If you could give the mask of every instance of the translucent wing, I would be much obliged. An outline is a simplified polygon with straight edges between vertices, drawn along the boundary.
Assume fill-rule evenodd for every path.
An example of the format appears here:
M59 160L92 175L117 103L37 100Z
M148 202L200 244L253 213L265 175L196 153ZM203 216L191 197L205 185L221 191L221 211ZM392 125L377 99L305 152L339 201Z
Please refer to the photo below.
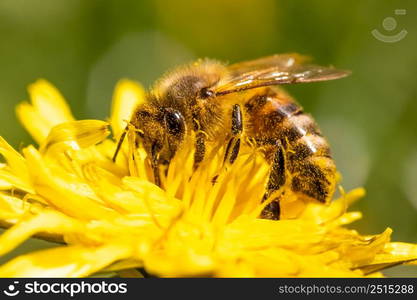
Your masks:
M255 60L233 64L228 67L230 74L228 78L218 84L212 91L217 95L222 95L240 91L264 86L311 82L332 80L347 76L351 72L330 67L320 66L308 63L309 58L298 54L282 54L262 58Z

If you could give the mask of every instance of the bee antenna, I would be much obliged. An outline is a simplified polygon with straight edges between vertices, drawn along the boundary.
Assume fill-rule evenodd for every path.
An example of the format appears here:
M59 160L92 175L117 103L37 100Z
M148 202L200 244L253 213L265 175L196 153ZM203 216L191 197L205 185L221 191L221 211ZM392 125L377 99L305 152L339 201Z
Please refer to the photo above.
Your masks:
M119 139L117 145L115 152L112 158L112 161L115 162L116 162L117 156L121 148L123 142L126 136L128 129L128 125L127 125L124 130Z

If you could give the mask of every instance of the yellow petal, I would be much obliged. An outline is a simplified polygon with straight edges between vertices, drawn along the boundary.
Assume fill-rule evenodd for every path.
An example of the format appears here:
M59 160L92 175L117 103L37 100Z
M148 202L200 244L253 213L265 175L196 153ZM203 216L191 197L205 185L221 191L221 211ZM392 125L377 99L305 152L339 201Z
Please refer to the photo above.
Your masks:
M62 122L68 122L73 120L73 117L70 108L61 94L52 84L47 81L43 79L39 79L39 80L29 86L28 89L31 99L32 103L38 110L41 116L52 124L56 125Z
M13 223L23 216L26 212L32 208L30 203L25 203L22 199L9 195L0 192L0 219L9 222Z
M338 250L344 258L348 259L351 263L353 267L357 267L363 265L369 264L375 257L379 253L384 249L385 244L389 242L392 232L391 228L387 228L383 233L365 239L359 236L355 238L347 238L345 241L343 236L339 236L339 248ZM337 239L337 235L333 238Z
M34 193L34 190L30 181L26 181L22 180L22 177L17 176L5 170L0 170L0 182L1 180L4 184L0 186L0 190L9 190L13 188L21 190L30 193ZM26 177L27 173L25 176Z
M115 88L112 104L111 115L111 124L114 136L117 137L119 136L126 126L128 121L130 121L132 113L137 106L145 101L145 90L139 83L125 79L118 82Z
M214 271L215 263L211 255L207 254L206 255L193 251L195 249L184 248L181 256L178 252L177 255L161 250L156 250L150 253L145 259L145 267L147 271L154 275L162 277L174 277L205 276L209 276Z
M37 233L43 232L63 234L67 232L82 231L84 227L82 223L74 219L68 217L60 213L52 211L46 211L22 221L18 223L3 233L0 237L0 255L7 253L15 248L24 241Z
M52 149L57 152L62 152L69 149L77 150L91 146L103 141L110 133L108 129L108 123L97 120L83 120L79 121L68 122L60 124L52 128L41 148L41 152L46 152Z
M413 244L396 242L386 244L382 253L378 253L373 260L369 265L389 264L396 263L401 263L406 262L411 264L415 264L417 257L417 245Z
M19 119L26 129L38 143L42 142L47 136L52 127L61 123L75 121L69 107L63 97L55 87L45 80L40 79L28 87L29 94L31 99L31 104L25 103L25 102L17 106L16 111Z
M12 188L13 186L13 184L8 180L2 178L1 173L0 176L0 190L8 190Z
M85 277L99 271L114 262L125 258L131 255L131 249L126 245L115 245L110 244L99 247L91 247L75 246L61 247L35 252L25 255L20 256L12 260L0 267L0 277Z
M317 225L310 221L296 220L282 220L278 222L273 220L257 219L249 218L245 216L241 216L233 222L227 227L221 240L226 244L233 244L237 247L241 247L246 249L271 247L291 245L292 249L299 249L308 250L312 245L321 241L325 232L325 228Z
M54 207L68 215L81 219L113 219L119 216L114 210L105 206L101 205L96 196L88 185L84 182L80 182L78 178L74 178L74 174L67 174L64 168L56 168L50 169L38 151L32 146L23 150L25 156L28 162L29 170L34 182L36 192L40 195Z
M20 122L35 141L39 144L46 138L51 128L50 124L44 119L42 119L35 107L30 104L26 102L23 102L16 106L16 113L18 117Z
M165 191L160 188L154 184L137 178L127 176L129 177L124 177L122 181L126 188L135 192L138 199L142 199L141 200L143 206L143 202L147 208L148 212L150 211L155 214L160 214L164 217L174 217L178 214L182 207L181 202L177 199L167 196Z
M0 136L0 154L3 156L7 163L7 167L0 168L0 178L4 181L8 182L16 187L32 193L33 189L30 179L28 175L28 170L25 159L21 154L16 151Z
M381 252L376 254L373 260L367 264L357 267L361 270L366 274L373 274L377 271L383 270L394 266L402 264L409 265L417 265L417 245L413 244L398 242L394 242L390 243L386 243L384 248Z
M404 243L398 242L394 242L387 244L384 249L384 252L391 255L399 257L400 255L404 258L410 259L417 258L417 245L415 244Z
M136 259L126 259L124 260L115 262L104 269L102 270L105 272L109 272L113 271L124 270L134 268L139 268L143 267L143 262L140 261Z
M17 172L21 171L21 175L25 174L26 168L27 170L26 165L24 159L21 155L20 153L19 153L11 147L3 137L0 137L0 154L4 157L6 161L8 166ZM3 168L5 167L3 164Z
M359 188L353 190L339 198L330 203L330 205L326 206L319 203L308 203L300 218L305 219L314 220L318 223L324 223L334 221L343 216L349 204L364 196L365 192L363 188ZM361 216L357 215L352 215L344 219L338 220L336 224L340 224L344 222L352 221Z

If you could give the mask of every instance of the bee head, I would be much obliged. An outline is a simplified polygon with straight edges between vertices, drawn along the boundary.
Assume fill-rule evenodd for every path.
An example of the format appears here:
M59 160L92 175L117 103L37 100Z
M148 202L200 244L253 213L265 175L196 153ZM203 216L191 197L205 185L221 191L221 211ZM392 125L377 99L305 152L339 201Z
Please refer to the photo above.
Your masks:
M220 78L224 76L226 72L225 66L219 62L207 59L203 59L187 65L177 68L166 74L159 80L153 88L153 95L160 101L168 104L168 106L181 106L186 109L188 107L195 105L200 100L205 100L215 95L210 88L214 86L219 82Z
M186 122L181 112L175 109L167 107L159 107L151 104L147 104L138 108L135 113L134 124L138 130L144 147L150 157L154 159L157 157L159 163L167 164L175 154L184 138L186 131Z

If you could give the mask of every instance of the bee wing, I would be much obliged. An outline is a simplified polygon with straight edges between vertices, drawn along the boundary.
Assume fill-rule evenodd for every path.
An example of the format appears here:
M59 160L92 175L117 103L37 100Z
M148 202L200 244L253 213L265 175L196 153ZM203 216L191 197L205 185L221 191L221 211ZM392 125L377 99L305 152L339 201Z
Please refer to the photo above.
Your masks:
M302 55L295 53L290 53L288 54L278 54L270 56L260 58L253 60L236 63L228 66L228 69L232 72L240 73L244 72L253 71L257 69L263 69L267 67L275 67L284 69L293 66L297 64L304 64L312 60L309 56Z
M284 54L280 55L275 55L250 61L233 64L228 67L230 74L227 78L216 86L213 90L216 95L222 95L254 88L273 85L301 83L332 80L344 77L350 74L350 71L340 70L330 67L326 67L307 63L310 58L297 54Z

